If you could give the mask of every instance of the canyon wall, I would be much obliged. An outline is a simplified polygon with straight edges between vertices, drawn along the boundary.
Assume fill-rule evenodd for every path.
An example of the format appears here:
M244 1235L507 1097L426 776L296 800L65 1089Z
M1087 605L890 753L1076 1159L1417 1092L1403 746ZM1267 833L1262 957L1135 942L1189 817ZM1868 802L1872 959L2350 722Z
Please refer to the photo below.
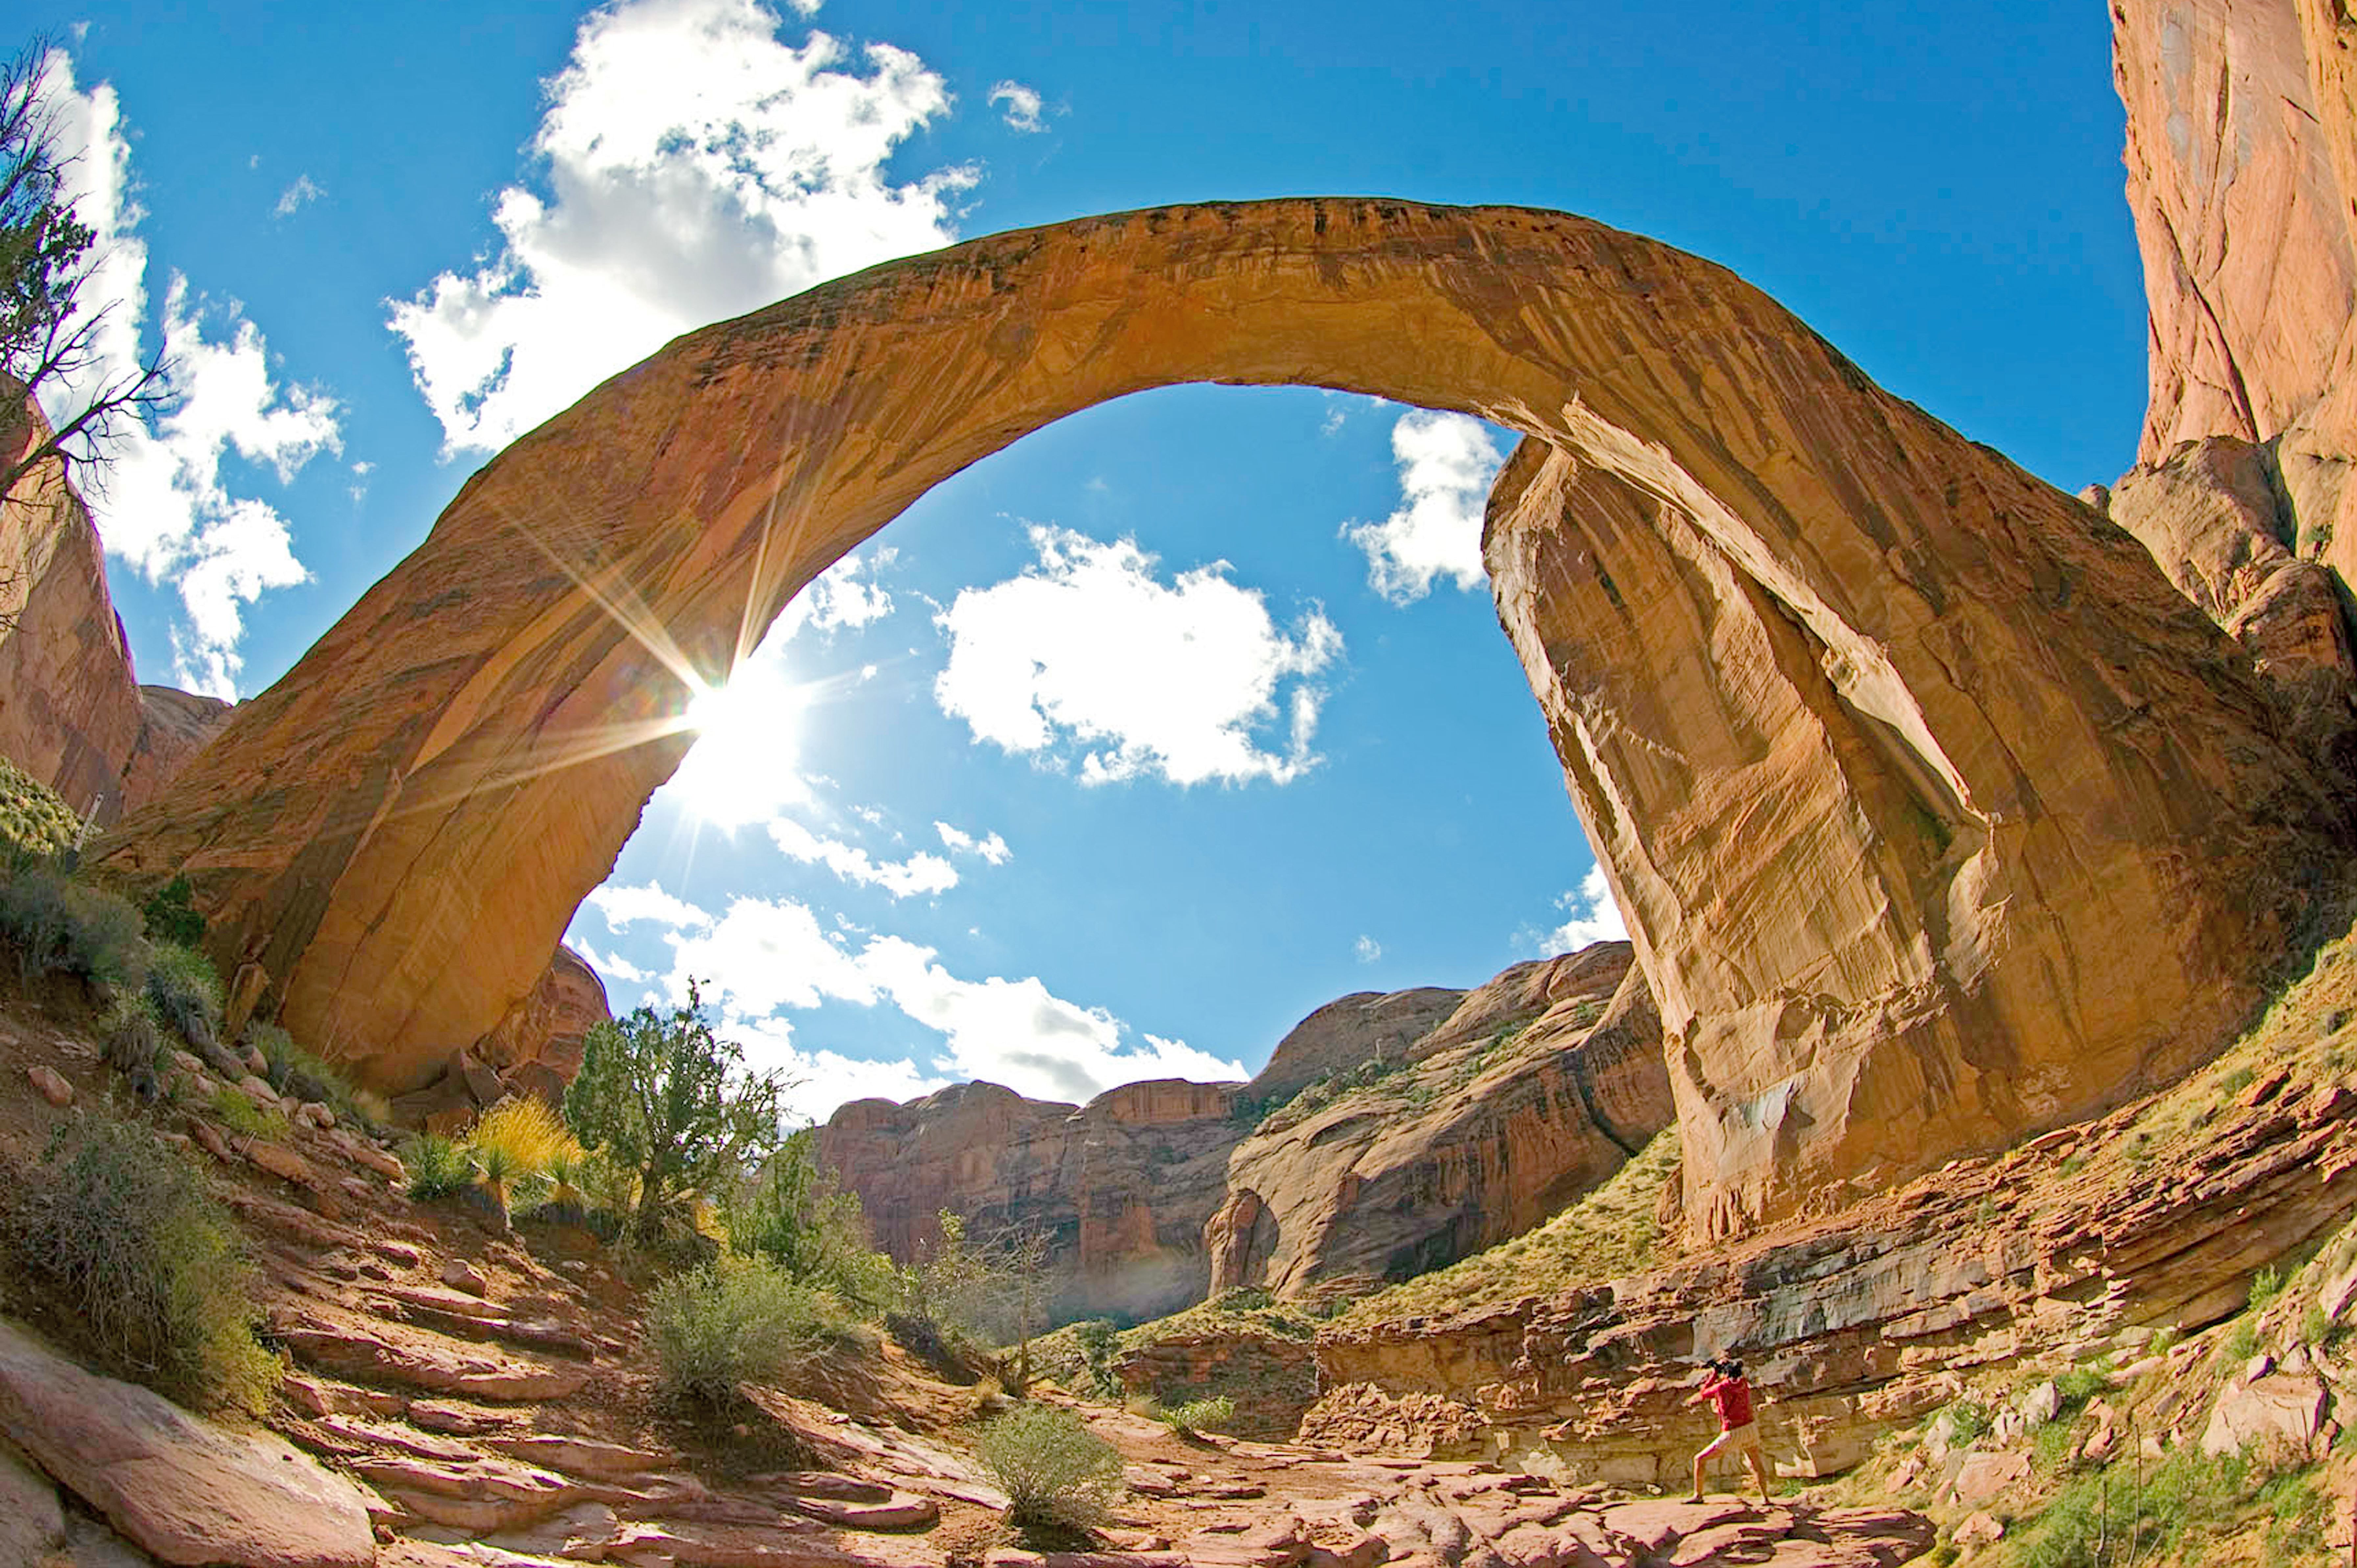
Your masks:
M2357 490L2346 482L2357 455L2357 22L2330 0L2123 0L2113 7L2115 83L2126 110L2127 195L2143 257L2150 314L2150 391L2137 467L2113 489L2215 495L2221 471L2236 467L2246 477L2231 502L2287 556L2330 569L2343 613L2357 573ZM2345 701L2331 693L2330 762L2344 778L2350 766ZM2146 540L2182 583L2183 541ZM2113 515L2144 536L2145 530L2115 504ZM2188 456L2186 443L2203 443L2212 455ZM2251 529L2232 525L2220 537L2244 537Z
M935 1237L941 1210L956 1211L981 1238L1030 1230L1048 1236L1057 1316L1160 1316L1240 1285L1296 1298L1419 1273L1522 1230L1604 1180L1671 1115L1658 1030L1629 945L1616 941L1543 962L1519 963L1479 989L1354 994L1315 1011L1280 1042L1267 1069L1248 1084L1135 1083L1111 1090L1083 1107L1029 1100L992 1083L962 1084L903 1104L873 1099L843 1106L817 1133L820 1161L861 1199L876 1243L901 1260L916 1258Z
M51 460L28 472L0 501L0 752L62 796L73 810L104 826L151 798L227 721L231 705L215 699L136 682L128 642L107 586L102 542L61 462ZM48 437L48 422L16 385L0 377L0 457L12 463Z

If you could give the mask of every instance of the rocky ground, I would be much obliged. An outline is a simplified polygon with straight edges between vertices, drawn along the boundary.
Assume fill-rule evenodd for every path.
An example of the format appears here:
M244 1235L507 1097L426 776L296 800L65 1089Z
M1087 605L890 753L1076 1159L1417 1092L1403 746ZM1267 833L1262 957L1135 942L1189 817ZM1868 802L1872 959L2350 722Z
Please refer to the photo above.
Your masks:
M84 1372L43 1336L42 1305L19 1280L0 1286L0 1563L122 1568L140 1563L436 1565L595 1561L662 1568L1054 1563L1077 1568L1184 1564L1560 1563L1897 1564L1931 1543L1929 1522L1889 1505L1671 1503L1564 1483L1491 1464L1217 1438L1189 1441L1109 1404L1081 1407L1127 1459L1128 1497L1096 1539L1027 1541L999 1522L1000 1498L967 1455L976 1393L943 1382L888 1344L832 1364L794 1392L761 1389L721 1426L677 1421L655 1399L630 1279L586 1231L527 1222L510 1232L465 1206L413 1204L401 1192L397 1163L380 1143L298 1111L281 1140L242 1140L194 1109L150 1112L214 1172L262 1266L268 1336L290 1359L278 1398L260 1428L188 1416L150 1393ZM27 1160L60 1119L127 1109L90 1043L79 999L44 993L0 997L0 1157ZM186 1062L179 1106L208 1106L214 1081Z

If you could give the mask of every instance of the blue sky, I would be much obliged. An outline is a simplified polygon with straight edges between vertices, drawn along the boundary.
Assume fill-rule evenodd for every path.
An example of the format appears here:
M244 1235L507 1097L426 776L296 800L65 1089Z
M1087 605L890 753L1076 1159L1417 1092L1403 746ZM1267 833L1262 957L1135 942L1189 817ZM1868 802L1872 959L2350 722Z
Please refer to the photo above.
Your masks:
M1331 192L1561 207L1654 235L1731 265L1801 314L1886 385L2069 489L2129 465L2143 397L2144 305L2122 187L2104 6L1695 5L1666 27L1654 5L919 5L677 0L459 11L397 3L304 16L282 7L34 4L28 21L63 47L48 79L81 145L81 199L108 238L116 352L171 338L183 399L172 418L125 441L94 505L143 678L249 694L265 686L407 549L490 450L671 335L879 259L996 230L1165 201ZM621 1008L699 977L757 1058L802 1074L802 1109L976 1075L1070 1099L1136 1077L1251 1070L1306 1011L1347 991L1478 983L1512 961L1614 924L1532 702L1491 614L1470 532L1503 438L1466 422L1317 392L1179 388L1099 408L1036 435L937 489L796 605L574 928Z

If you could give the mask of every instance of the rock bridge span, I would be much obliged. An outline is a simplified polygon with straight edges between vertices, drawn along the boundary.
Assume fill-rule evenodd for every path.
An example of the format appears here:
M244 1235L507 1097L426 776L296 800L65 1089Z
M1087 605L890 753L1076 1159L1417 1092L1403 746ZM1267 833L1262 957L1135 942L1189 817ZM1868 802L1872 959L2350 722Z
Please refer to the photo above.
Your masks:
M680 338L508 448L470 479L421 544L100 853L109 870L137 881L189 872L238 993L384 1089L413 1088L521 1000L684 748L683 666L719 682L794 592L942 479L1061 415L1127 393L1181 381L1320 385L1480 415L1525 435L1493 498L1487 547L1499 602L1660 1002L1685 1140L1689 1215L1722 1233L2093 1109L2201 1054L2247 1011L2301 916L2338 818L2236 646L2173 589L2141 547L2086 508L1877 387L1795 317L1721 267L1557 212L1323 199L1163 208L999 235L875 268Z

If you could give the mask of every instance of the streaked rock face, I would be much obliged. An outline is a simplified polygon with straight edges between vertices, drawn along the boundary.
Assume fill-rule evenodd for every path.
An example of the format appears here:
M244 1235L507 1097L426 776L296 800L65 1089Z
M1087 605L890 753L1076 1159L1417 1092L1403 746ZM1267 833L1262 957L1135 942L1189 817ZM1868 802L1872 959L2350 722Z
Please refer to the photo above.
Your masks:
M137 683L129 646L107 587L102 542L81 499L66 482L62 465L52 461L26 475L0 503L0 753L55 789L83 816L105 825L146 801L226 723L231 705L210 697ZM14 384L0 377L0 456L12 460L48 436L47 422Z
M1604 1181L1674 1118L1658 1017L1628 943L1609 942L1538 963L1520 964L1469 993L1435 1026L1382 1058L1393 1068L1336 1097L1305 1096L1267 1112L1228 1158L1226 1197L1204 1231L1211 1292L1254 1285L1289 1298L1414 1277L1531 1229Z
M1624 616L1616 633L1653 641L1654 707L1708 694L1705 711L1668 715L1707 750L1640 758L1641 725L1582 705L1577 646L1582 614L1602 594L1572 523L1538 507L1492 551L1502 606L1607 856L1670 1036L1690 1159L1689 1211L1716 1230L1880 1181L2116 1096L2126 1082L2201 1054L2247 1007L2303 911L2302 876L2339 827L2316 778L2283 742L2241 650L2176 593L2143 553L2083 507L1877 388L1802 323L1722 268L1584 220L1540 211L1315 199L1156 209L1003 235L878 267L682 338L519 442L473 478L423 544L104 847L109 870L134 882L192 869L225 972L253 964L287 1024L390 1090L413 1088L531 991L574 908L608 870L647 796L677 765L686 688L650 645L716 679L794 591L947 476L1061 415L1126 392L1188 381L1325 385L1484 415L1564 454L1614 529L1650 527L1668 599ZM1631 737L1629 779L1662 774L1629 809L1588 788L1583 724ZM1716 688L1717 635L1740 639L1758 683Z
M1083 1107L1030 1100L992 1083L965 1083L901 1105L875 1099L843 1106L818 1132L818 1156L861 1201L877 1244L904 1261L921 1255L946 1208L985 1237L1028 1230L1047 1235L1059 1316L1155 1317L1240 1285L1305 1297L1351 1280L1400 1278L1453 1261L1533 1225L1606 1179L1672 1115L1658 1028L1627 943L1605 943L1561 959L1518 964L1471 993L1435 989L1350 996L1314 1012L1278 1044L1268 1069L1248 1084L1135 1083L1111 1090Z

